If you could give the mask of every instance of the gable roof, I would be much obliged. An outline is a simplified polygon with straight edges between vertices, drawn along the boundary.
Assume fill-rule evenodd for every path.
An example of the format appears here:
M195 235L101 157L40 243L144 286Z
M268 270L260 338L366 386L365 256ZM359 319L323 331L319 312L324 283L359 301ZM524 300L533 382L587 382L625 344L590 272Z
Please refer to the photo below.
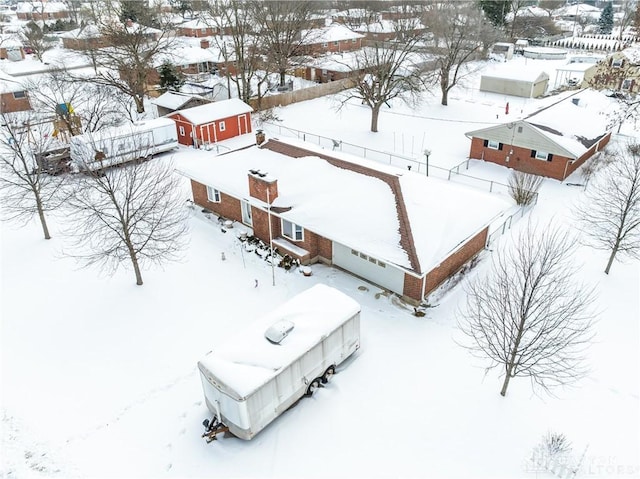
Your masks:
M265 170L270 178L277 179L279 195L273 203L273 211L279 211L278 215L322 236L404 269L416 275L423 275L439 264L453 251L484 228L498 215L512 205L510 200L468 187L337 152L324 150L320 147L296 140L270 139L266 144L215 157L203 158L201 152L177 157L177 167L185 176L261 207L267 206L259 200L250 197L247 175L250 169Z
M177 110L184 105L190 101L194 99L203 100L208 102L211 101L201 96L195 95L186 94L175 92L167 91L151 102L155 104L162 107L173 110Z
M609 132L611 118L618 106L614 100L594 90L586 89L568 95L559 101L541 109L520 120L464 133L467 137L498 141L526 148L539 149L540 140L546 141L546 147L550 148L548 153L577 158L581 156L597 141ZM513 133L519 127L527 128L521 136Z
M191 123L195 125L200 125L210 123L222 119L246 113L252 112L253 108L237 98L230 99L185 109L168 115L170 117L179 114Z
M327 43L337 41L341 41L353 39L364 38L364 35L355 32L346 26L338 23L333 23L328 26L317 29L306 30L302 31L301 36L304 40L300 43L304 45L308 45L322 43Z

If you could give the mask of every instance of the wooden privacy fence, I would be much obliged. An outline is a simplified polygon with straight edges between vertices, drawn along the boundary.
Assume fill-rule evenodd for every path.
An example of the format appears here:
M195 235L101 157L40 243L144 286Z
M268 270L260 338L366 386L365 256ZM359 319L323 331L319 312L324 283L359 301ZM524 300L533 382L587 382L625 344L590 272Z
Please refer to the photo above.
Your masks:
M295 103L337 93L355 86L355 81L352 77L320 84L307 88L266 96L259 99L255 98L249 101L251 107L257 110L262 110L279 106L286 106Z

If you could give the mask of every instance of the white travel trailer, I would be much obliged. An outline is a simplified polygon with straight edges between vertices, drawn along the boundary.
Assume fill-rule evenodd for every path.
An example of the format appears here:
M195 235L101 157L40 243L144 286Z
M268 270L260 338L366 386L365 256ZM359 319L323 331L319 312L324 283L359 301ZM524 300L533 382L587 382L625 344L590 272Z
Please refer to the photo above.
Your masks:
M242 439L249 440L303 396L310 395L333 375L339 365L360 347L360 305L346 294L325 285L318 284L296 296L248 327L245 331L209 353L198 364L207 406L215 416L213 423ZM211 440L217 431L209 429Z
M158 153L167 151L178 147L177 130L174 120L163 118L159 118L105 129L72 137L70 141L70 155L73 169L77 171L98 170L144 158L149 158Z

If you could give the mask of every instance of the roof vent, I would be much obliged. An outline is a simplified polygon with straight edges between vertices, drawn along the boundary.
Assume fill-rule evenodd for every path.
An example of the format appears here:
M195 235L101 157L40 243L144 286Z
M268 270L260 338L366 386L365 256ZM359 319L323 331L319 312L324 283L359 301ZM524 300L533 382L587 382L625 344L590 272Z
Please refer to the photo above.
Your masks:
M572 98L572 103L575 105L579 105L580 101L580 98Z
M274 344L280 344L294 328L294 323L290 321L284 320L280 320L268 328L265 332L265 338L269 341Z

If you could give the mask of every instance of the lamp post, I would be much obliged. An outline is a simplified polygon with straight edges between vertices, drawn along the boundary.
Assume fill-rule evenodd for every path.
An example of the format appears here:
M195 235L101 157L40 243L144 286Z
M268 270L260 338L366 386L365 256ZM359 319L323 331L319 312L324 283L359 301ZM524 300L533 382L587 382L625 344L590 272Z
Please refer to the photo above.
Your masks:
M429 174L429 157L431 153L431 150L429 149L425 149L423 153L425 155L426 161L426 175L428 178Z

